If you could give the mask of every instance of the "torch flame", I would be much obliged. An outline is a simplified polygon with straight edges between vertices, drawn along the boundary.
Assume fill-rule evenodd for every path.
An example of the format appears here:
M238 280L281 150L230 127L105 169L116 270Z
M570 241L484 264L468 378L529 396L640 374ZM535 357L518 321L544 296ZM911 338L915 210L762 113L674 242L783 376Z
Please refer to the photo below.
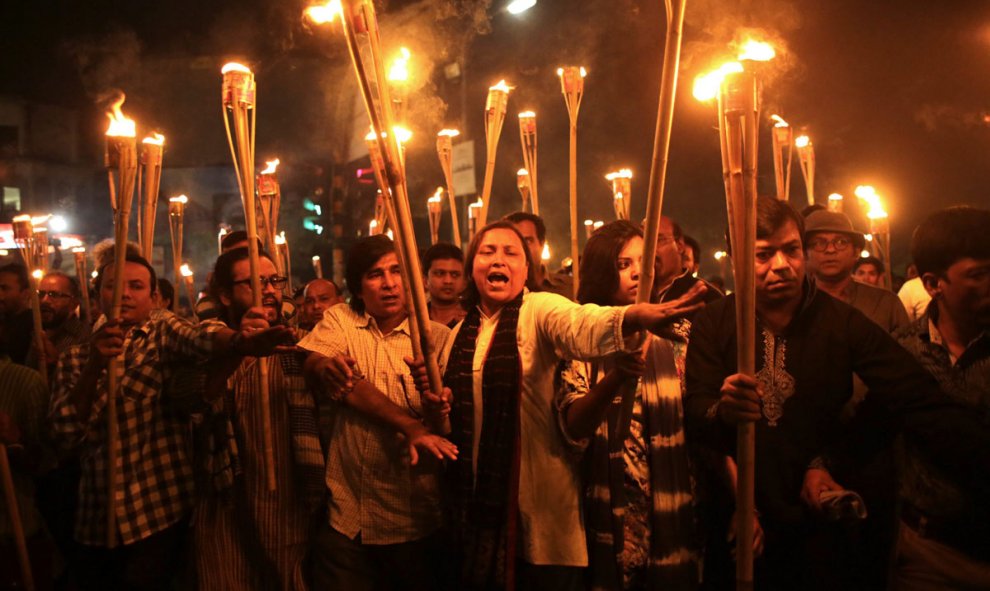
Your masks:
M828 196L828 200L831 201L841 201L844 199L843 195L837 193L833 193L829 195Z
M142 141L143 144L151 144L160 146L164 144L165 136L157 132L152 132L149 136L145 137Z
M229 62L222 67L221 72L224 75L231 72L239 72L249 74L251 74L251 70L248 67L236 62Z
M336 19L338 15L342 15L342 8L340 0L328 0L325 4L319 5L313 5L309 7L304 11L304 15L308 18L315 24L323 24L332 22Z
M758 41L754 39L747 39L742 45L737 59L741 61L747 60L750 61L768 61L774 58L776 54L775 50L769 43Z
M266 161L266 168L261 171L261 174L275 174L277 168L280 163L280 159L277 158L273 160Z
M519 176L528 176L529 174L528 170L525 168L522 168L518 169L517 174Z
M549 243L545 243L541 255L541 261L550 261L551 255L549 247Z
M514 88L509 86L503 78L497 83L489 88L489 92L503 92L507 94Z
M404 144L410 141L412 137L412 132L408 129L404 127L396 125L397 126L393 126L393 131L395 135L397 140L400 144Z
M183 277L193 277L193 272L188 264L182 264L180 267L180 272Z
M809 137L806 135L801 135L794 140L794 143L797 148L805 148L809 146L811 142Z
M438 186L433 196L428 198L428 202L433 203L442 203L442 198L443 188Z
M387 80L395 82L405 82L409 79L408 63L411 57L410 51L405 47L401 47L399 55L395 59L390 67Z
M42 269L39 268L32 271L32 274L33 278L40 281L44 276L44 273Z
M86 251L85 247L76 247L72 249L73 254L74 253L82 253L86 252Z
M618 178L626 178L631 179L633 176L631 169L625 168L607 174L605 178L609 181L614 180Z
M169 198L169 202L172 203L179 203L186 204L188 201L188 197L185 195L180 195L180 196Z
M534 118L536 117L536 113L532 111L519 112L518 117L521 119Z
M774 114L770 117L775 123L774 127L783 128L789 127L789 124L782 118L778 115Z
M743 65L736 61L725 63L715 70L698 76L695 79L693 87L693 96L700 101L707 101L715 99L718 96L719 90L724 79L728 74L743 72Z
M587 74L587 70L582 66L580 67L579 68L579 73L581 78L585 78ZM563 76L564 72L564 68L563 67L559 67L556 72L558 76Z
M443 129L436 135L440 136L444 136L455 137L460 135L459 130L455 129Z
M277 235L275 237L275 244L277 245L281 245L286 243L286 241L284 231L282 231Z
M111 107L111 111L107 113L110 122L106 134L107 136L118 137L136 137L136 126L135 121L124 116L121 110L121 107L125 100L126 96L123 93L119 98Z
M866 216L870 219L879 219L889 217L883 206L879 196L874 187L867 185L861 185L856 187L854 192L857 197L867 202L869 209Z

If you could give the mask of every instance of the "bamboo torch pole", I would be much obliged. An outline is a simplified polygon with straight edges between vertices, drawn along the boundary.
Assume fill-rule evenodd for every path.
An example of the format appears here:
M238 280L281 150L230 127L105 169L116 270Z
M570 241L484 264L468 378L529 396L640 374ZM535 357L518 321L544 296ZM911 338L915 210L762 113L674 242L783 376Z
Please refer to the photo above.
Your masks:
M106 166L108 173L109 192L115 220L114 265L112 305L108 318L115 321L120 315L127 250L128 228L137 171L136 131L134 122L124 117L119 108L125 100L123 95L113 107L110 126L106 134ZM116 547L118 531L116 517L118 502L117 491L120 480L120 452L119 429L117 417L117 395L121 358L110 359L107 371L108 390L107 394L108 448L108 474L107 547L112 548Z
M580 281L579 268L579 259L580 255L578 225L577 196L577 121L584 90L585 68L577 66L568 66L557 69L570 122L569 129L570 133L569 150L569 202L570 218L571 252L573 276L573 299L577 299Z
M142 256L150 263L152 259L152 252L156 219L158 196L162 172L164 136L154 131L150 136L146 137L142 140L142 149L140 157L141 187L141 209L139 219L139 234Z
M738 338L737 360L739 373L755 376L755 348L756 334L755 311L755 280L754 271L756 224L756 182L758 102L758 88L755 76L751 72L730 73L722 84L719 96L719 127L724 148L723 173L728 181L727 203L736 299L736 327ZM736 460L738 472L736 501L738 517L736 547L737 589L753 589L753 550L752 545L755 508L754 488L755 482L755 423L745 423L738 427Z
M649 303L652 295L655 276L655 262L658 233L663 201L679 70L679 64L686 0L673 0L666 3L666 13L667 23L662 73L650 176L647 195L644 243L640 277L637 294L637 303ZM628 432L634 400L635 384L628 381L623 387L622 400L619 412L618 425L619 437L625 437ZM644 356L648 350L648 343L644 348Z
M322 267L321 258L319 255L313 255L311 260L315 275L316 279L323 279L323 271Z
M772 150L775 175L776 195L778 200L788 202L789 196L790 177L793 149L793 130L786 121L777 115L770 115L775 124L771 129ZM785 147L787 151L787 158L783 157Z
M843 195L837 193L833 193L828 196L827 201L827 210L831 212L835 212L842 213L843 211L844 199Z
M228 63L222 69L223 80L222 91L223 116L228 140L241 194L248 240L249 262L254 307L262 307L262 288L259 271L257 208L255 200L255 149L256 85L253 73L245 66L235 63ZM271 420L270 389L268 378L268 358L262 357L257 359L260 377L260 400L262 420L265 475L268 491L276 490L276 478Z
M276 173L280 160L278 158L266 162L266 167L256 176L259 217L259 229L265 248L273 258L279 273L284 274L284 264L275 245L280 208L281 197L280 186Z
M280 231L278 235L276 235L275 240L276 250L278 250L280 254L279 255L284 263L285 267L285 274L288 280L287 285L287 290L290 294L294 292L292 282L292 271L289 245L285 237L284 231Z
M537 156L537 120L536 113L532 111L525 111L518 114L524 167L528 173L530 196L533 215L539 215Z
M43 246L47 249L47 239L39 236L35 229L30 214L15 216L12 220L14 239L19 248L23 262L29 274L29 281L31 289L31 299L32 323L34 346L37 352L37 369L44 383L48 387L47 365L43 354L44 348L44 335L40 310L40 302L38 294L39 282L43 275L41 257L39 257L39 243L44 242Z
M481 227L479 224L480 215L483 205L482 201L479 197L477 201L468 205L468 230L469 232L468 237L469 241L473 239L475 235Z
M187 298L190 302L191 312L191 317L194 322L198 323L199 320L196 314L194 305L195 299L194 274L189 265L184 263L180 267L180 271L184 288L186 292Z
M630 219L631 186L632 171L627 168L606 174L606 178L611 184L613 196L613 206L617 220L626 220Z
M409 253L403 260L412 289L411 320L416 323L421 337L413 340L414 354L419 347L426 363L431 390L441 392L442 381L430 334L430 320L423 284L423 277L418 255L399 143L395 133L384 133L393 129L389 93L384 74L377 21L373 5L365 0L346 0L341 3L343 30L362 97L371 120L374 134L384 165L384 175L389 189L383 197L393 202L397 225L395 232L399 254ZM378 91L377 96L372 92L368 72L362 59L357 34L365 34L372 65L371 69ZM443 432L449 432L449 420L433 427ZM311 11L307 11L312 20L321 20ZM331 15L323 21L333 20Z
M808 201L808 206L815 205L814 185L815 183L815 155L813 142L806 134L798 137L793 141L797 151L799 162L805 183Z
M75 247L72 251L74 258L77 280L81 293L82 312L81 316L84 322L87 326L91 326L92 323L89 292L89 278L87 269L86 250L84 247Z
M184 234L184 212L188 199L185 195L169 198L168 216L169 228L171 241L173 276L176 290L183 282L181 271ZM195 305L195 301L190 301L190 309L194 311Z
M453 180L452 167L452 139L459 135L459 131L454 129L444 129L437 133L437 150L446 185L452 221L453 240L455 245L462 248L462 240L460 228L460 219L457 211L455 191Z
M517 187L519 191L521 199L521 204L520 211L527 211L528 207L532 202L532 186L530 174L527 169L522 168L517 171Z
M33 591L35 588L24 528L21 517L19 503L14 486L13 477L8 458L7 446L0 441L0 476L7 510L13 532L22 581L24 588L28 591Z
M438 187L434 195L428 198L427 203L427 212L430 225L431 243L435 245L439 240L439 230L442 213L442 197L443 187Z
M486 143L487 150L485 175L481 197L482 207L478 221L478 228L486 226L490 201L498 143L504 121L507 108L508 95L513 88L506 84L505 80L501 80L495 85L489 88L489 92L487 96L485 110L485 121Z

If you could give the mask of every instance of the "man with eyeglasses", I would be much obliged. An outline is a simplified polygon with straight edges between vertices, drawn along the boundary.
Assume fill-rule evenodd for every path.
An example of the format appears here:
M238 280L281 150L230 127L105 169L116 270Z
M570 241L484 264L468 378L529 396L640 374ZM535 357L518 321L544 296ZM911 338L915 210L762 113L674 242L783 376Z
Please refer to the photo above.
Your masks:
M196 426L198 486L193 532L194 560L198 586L201 591L239 589L305 589L303 567L315 514L324 493L323 477L324 459L318 434L316 402L307 388L302 372L304 354L282 351L269 358L267 375L275 489L269 490L265 462L266 446L260 371L257 359L234 357L215 359L203 366L185 368L170 385L173 400L183 411L201 414L204 419ZM202 326L226 326L240 331L245 314L252 308L253 296L248 248L229 249L217 259L210 281L210 295L220 316L203 322ZM280 275L268 253L260 252L258 269L265 320L271 326L285 326L281 311L286 277ZM292 329L292 342L302 337L303 331Z
M53 375L54 367L59 355L73 345L80 344L88 341L90 330L76 315L76 310L79 305L79 291L78 284L74 278L60 271L51 271L40 280L38 292L42 324L44 331L44 359L49 368L48 375ZM25 364L37 368L38 350L33 346L27 356Z
M809 270L818 288L832 296L851 305L859 310L889 333L910 323L903 305L893 292L855 281L851 273L865 245L864 236L853 229L851 221L843 213L817 210L807 216L804 240Z
M289 336L286 328L270 326L261 308L250 308L236 331L224 326L192 324L167 311L155 308L156 275L152 266L139 255L128 253L121 273L122 295L118 317L109 319L92 334L88 343L71 347L60 357L53 383L54 389L49 416L56 441L64 451L78 453L82 465L75 530L76 540L82 544L77 553L75 580L79 589L167 589L181 564L188 517L193 505L195 486L188 442L189 418L176 411L174 393L164 387L179 368L211 359L267 356ZM115 396L119 431L118 482L113 494L117 500L113 531L108 531L108 427L106 411L109 394ZM95 284L104 310L110 310L114 291L115 264L107 263L99 267ZM110 359L119 358L117 391L109 393L107 374ZM117 540L114 548L107 547L110 534Z

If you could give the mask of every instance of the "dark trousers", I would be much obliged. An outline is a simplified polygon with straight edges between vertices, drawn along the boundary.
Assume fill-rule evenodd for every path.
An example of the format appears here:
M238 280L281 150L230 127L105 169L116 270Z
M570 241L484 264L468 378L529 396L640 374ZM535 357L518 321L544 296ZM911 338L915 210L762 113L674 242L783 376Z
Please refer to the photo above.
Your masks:
M78 553L77 584L82 591L102 591L111 589L125 591L135 590L164 591L171 589L173 579L180 571L188 530L188 523L184 520L179 523L132 544L118 546L112 549L104 547L82 546Z
M584 591L586 587L586 568L554 565L534 565L521 561L517 561L517 591Z
M384 545L362 544L359 537L353 540L335 530L324 520L313 539L311 561L313 589L360 591L434 591L440 588L441 568L439 534L434 534L423 539L404 543Z

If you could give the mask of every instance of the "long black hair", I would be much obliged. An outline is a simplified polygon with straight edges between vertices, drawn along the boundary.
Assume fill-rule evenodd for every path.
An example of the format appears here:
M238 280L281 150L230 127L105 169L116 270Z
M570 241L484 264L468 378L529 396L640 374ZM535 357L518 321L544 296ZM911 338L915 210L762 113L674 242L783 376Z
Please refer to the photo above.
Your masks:
M581 280L576 298L580 304L591 303L602 305L613 305L613 297L619 285L619 271L617 265L618 256L627 243L634 237L643 237L643 231L639 226L627 220L617 220L602 226L589 239L581 256L580 271Z

